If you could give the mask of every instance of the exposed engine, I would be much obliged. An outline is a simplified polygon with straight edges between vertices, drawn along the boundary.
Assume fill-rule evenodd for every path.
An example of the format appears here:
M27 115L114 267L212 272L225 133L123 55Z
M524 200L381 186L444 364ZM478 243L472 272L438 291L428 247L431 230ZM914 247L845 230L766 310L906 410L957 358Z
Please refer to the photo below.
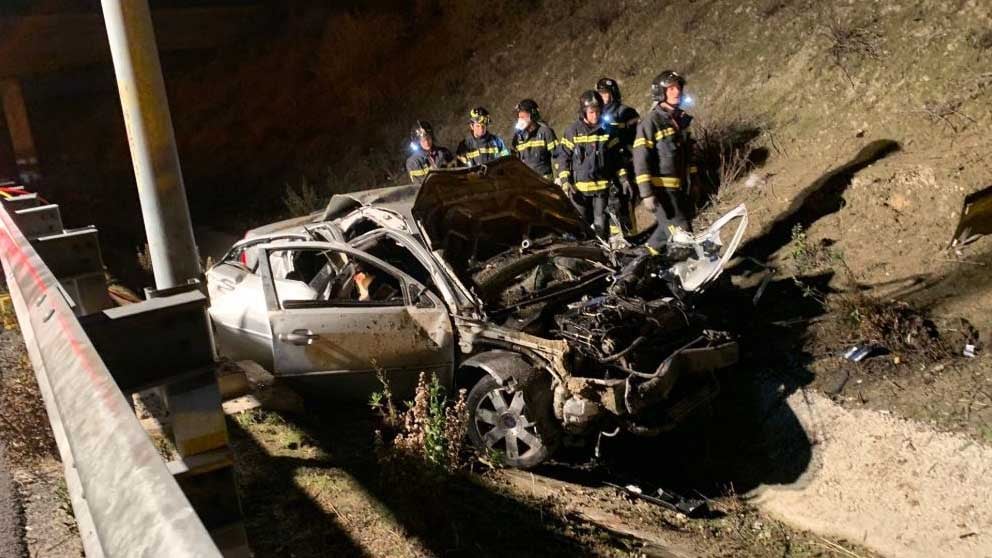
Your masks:
M684 345L690 333L691 321L679 300L671 297L654 300L635 299L609 294L587 299L569 305L566 311L555 316L556 329L550 333L554 336L567 340L574 349L575 365L572 370L581 371L583 377L624 378L630 375L647 377L653 375L657 366L675 350Z

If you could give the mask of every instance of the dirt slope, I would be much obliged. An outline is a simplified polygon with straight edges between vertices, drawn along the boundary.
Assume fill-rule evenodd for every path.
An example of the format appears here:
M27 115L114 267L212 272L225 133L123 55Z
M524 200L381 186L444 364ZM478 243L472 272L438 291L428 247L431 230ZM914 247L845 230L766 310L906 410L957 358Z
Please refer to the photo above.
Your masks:
M797 392L788 398L789 414L795 413L814 443L814 460L802 477L791 485L763 487L757 490L757 507L798 527L855 541L884 555L897 556L988 556L992 551L992 511L987 504L992 498L992 449L958 435L937 433L924 425L871 410L846 410L813 390Z

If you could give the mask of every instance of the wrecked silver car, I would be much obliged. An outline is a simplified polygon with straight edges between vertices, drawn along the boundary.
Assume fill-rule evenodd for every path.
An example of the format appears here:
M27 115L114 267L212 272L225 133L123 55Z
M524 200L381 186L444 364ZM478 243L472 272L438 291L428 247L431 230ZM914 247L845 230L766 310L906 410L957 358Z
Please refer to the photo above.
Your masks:
M657 257L633 248L614 249L597 239L560 189L542 179L516 159L502 159L484 167L434 172L422 184L334 196L323 212L253 230L206 273L212 301L211 312L220 352L233 359L253 359L269 367L275 375L314 383L333 396L363 397L378 388L377 374L384 374L396 394L409 393L420 371L435 373L450 389L469 389L470 439L482 450L499 452L507 465L526 468L546 460L566 435L587 435L618 427L641 435L666 431L718 392L714 371L737 362L737 345L727 334L708 330L704 318L693 311L693 299L716 278L740 242L748 219L741 205L688 243Z

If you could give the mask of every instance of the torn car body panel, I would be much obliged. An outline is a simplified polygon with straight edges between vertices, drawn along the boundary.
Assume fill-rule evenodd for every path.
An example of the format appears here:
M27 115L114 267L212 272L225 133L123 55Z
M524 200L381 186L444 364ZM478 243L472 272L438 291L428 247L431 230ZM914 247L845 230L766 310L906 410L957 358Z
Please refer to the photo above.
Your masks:
M992 234L992 186L989 186L980 191L970 194L965 197L960 219L953 236L951 246L960 246L971 242L983 235Z
M518 160L504 159L479 168L432 172L422 185L335 196L318 220L269 228L270 244L261 236L240 248L254 252L254 267L236 261L237 250L208 271L208 283L216 297L211 313L218 330L231 328L248 313L257 327L259 300L263 301L267 334L276 375L348 380L358 384L374 378L374 368L390 370L389 378L413 370L436 371L450 387L457 384L460 372L475 368L496 379L500 389L518 390L518 378L543 378L551 415L565 431L580 434L617 426L643 434L665 431L716 394L712 372L737 361L737 344L724 335L707 331L705 317L694 313L692 300L718 277L740 243L748 218L740 205L683 246L682 258L651 256L636 249L615 249L598 240L562 191L540 178ZM386 279L381 291L365 288L367 297L380 291L380 299L358 301L359 286L369 278L368 265L375 268L373 281ZM225 291L233 275L251 292ZM320 260L327 251L338 255Z

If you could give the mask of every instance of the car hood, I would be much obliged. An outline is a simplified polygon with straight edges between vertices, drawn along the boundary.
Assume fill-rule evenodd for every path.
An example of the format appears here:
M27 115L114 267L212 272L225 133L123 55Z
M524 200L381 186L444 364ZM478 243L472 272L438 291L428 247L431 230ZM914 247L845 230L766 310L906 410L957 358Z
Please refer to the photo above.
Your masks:
M443 251L446 260L455 265L483 261L508 249L518 247L525 241L548 237L578 240L594 239L593 233L560 188L535 173L517 158L506 157L480 167L431 172L419 190L411 212L433 250Z

